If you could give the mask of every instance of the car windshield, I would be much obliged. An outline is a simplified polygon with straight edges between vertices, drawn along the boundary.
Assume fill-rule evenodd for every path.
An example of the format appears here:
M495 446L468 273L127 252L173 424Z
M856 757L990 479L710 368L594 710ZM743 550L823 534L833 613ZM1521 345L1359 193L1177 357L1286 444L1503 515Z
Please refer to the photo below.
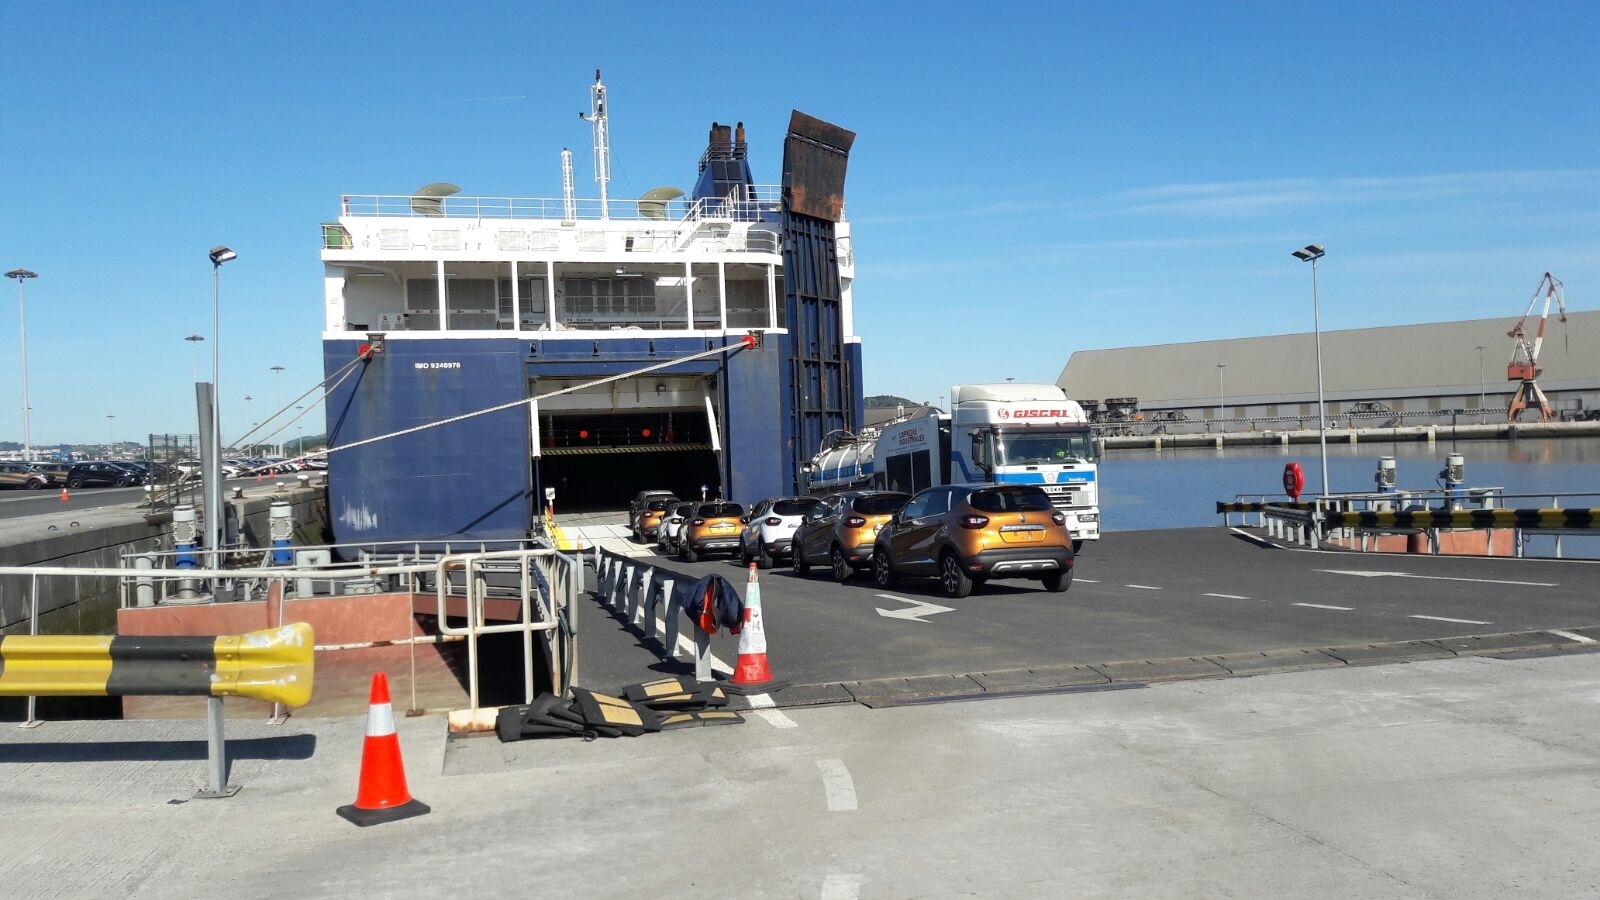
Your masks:
M886 493L862 496L855 499L851 506L852 510L863 515L871 515L888 514L896 512L903 507L910 499L909 495L902 493Z
M1088 432L1074 432L1014 433L1002 432L995 437L1000 464L1012 465L1070 462L1085 462L1094 460L1094 448Z
M698 508L696 515L703 518L724 517L738 517L744 515L744 509L741 504L731 503L721 503L719 504L704 504Z
M772 506L772 514L779 516L796 516L803 515L822 504L821 501L814 498L798 498L794 499L777 500Z
M669 509L672 505L673 501L669 499L663 499L659 500L653 500L648 503L648 509L651 511L661 511Z
M1008 488L975 491L968 499L969 504L976 509L986 512L1049 511L1052 507L1049 497L1039 488Z

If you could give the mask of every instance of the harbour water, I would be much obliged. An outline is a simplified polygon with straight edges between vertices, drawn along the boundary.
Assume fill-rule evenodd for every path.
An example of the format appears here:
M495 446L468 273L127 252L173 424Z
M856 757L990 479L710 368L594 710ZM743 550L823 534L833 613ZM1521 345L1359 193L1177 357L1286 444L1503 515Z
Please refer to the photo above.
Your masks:
M1107 532L1219 525L1214 503L1243 494L1282 498L1281 477L1285 464L1297 461L1304 470L1307 494L1317 493L1321 480L1320 448L1315 444L1284 447L1193 448L1170 450L1112 450L1101 459L1102 526ZM1543 495L1505 502L1509 506L1550 506L1552 495L1562 495L1561 506L1600 507L1600 438L1544 438L1488 441L1328 444L1329 482L1335 492L1372 492L1379 456L1395 456L1398 488L1413 491L1437 488L1446 455L1456 451L1464 456L1469 488L1502 488L1507 495ZM1600 537L1569 537L1563 541L1563 556L1600 557ZM1549 547L1530 545L1529 552L1547 556Z

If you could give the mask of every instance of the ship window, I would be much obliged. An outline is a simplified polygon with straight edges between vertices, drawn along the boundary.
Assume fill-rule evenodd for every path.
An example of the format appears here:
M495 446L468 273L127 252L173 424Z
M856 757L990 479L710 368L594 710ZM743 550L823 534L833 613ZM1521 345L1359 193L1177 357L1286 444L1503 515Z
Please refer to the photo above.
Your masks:
M545 309L545 279L519 278L518 293L521 307L525 317L529 313L543 313ZM510 279L500 279L498 283L498 309L501 320L509 321L513 314L513 299Z
M406 280L407 309L415 311L434 312L438 311L438 281L434 278L414 278Z
M493 279L451 278L448 282L448 307L451 312L486 312L495 310L497 306L495 295L496 283Z

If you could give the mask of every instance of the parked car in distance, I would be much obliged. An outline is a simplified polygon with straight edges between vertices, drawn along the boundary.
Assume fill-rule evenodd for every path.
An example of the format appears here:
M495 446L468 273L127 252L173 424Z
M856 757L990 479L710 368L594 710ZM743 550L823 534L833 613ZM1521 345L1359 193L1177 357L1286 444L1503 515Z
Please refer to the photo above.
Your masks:
M35 490L47 487L52 480L51 476L26 463L5 461L0 463L0 488L11 488Z
M136 471L125 468L110 461L87 461L73 464L67 475L66 486L71 489L100 486L114 486L121 487L139 484L143 476Z
M640 510L633 515L631 525L633 539L637 543L644 543L655 539L661 524L671 507L681 501L675 496L655 497L646 500Z
M874 543L872 566L877 586L889 590L904 576L937 577L946 597L966 597L975 586L996 578L1027 578L1041 581L1046 591L1061 592L1070 588L1074 555L1064 515L1053 509L1049 496L1039 486L1015 484L959 484L928 488L918 493L881 529Z
M797 528L793 537L792 570L798 577L807 575L812 565L828 566L835 580L842 583L870 566L875 538L883 525L912 498L908 493L889 491L847 491L828 497L820 507L809 512Z
M656 542L659 550L670 555L677 553L677 541L681 535L684 524L692 517L697 504L693 502L679 502L669 509L658 530Z
M747 565L754 560L760 569L771 568L776 560L789 557L794 529L808 512L822 505L821 499L814 497L782 497L760 501L751 508L741 534L740 554L742 563Z
M714 552L736 552L740 544L740 531L744 523L745 509L741 504L718 501L697 504L690 519L682 526L682 533L677 543L679 558L686 562L696 562L701 556Z
M637 493L629 505L629 518L630 524L650 499L671 499L676 497L673 491L666 490L644 490Z
M30 463L33 467L49 476L53 484L61 485L66 483L67 475L74 463L53 460L49 461Z

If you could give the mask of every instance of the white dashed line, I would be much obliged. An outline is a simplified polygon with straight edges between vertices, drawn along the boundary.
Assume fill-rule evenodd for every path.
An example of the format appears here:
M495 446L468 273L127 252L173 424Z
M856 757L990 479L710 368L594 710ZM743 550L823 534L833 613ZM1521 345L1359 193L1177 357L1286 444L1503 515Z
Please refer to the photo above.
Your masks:
M1488 625L1493 623L1481 621L1456 618L1442 617L1423 615L1411 615L1410 618L1452 623L1460 624L1481 625Z
M821 774L829 811L853 811L857 809L857 799L852 777L841 758L817 759L816 764Z
M775 708L775 704L770 695L763 693L748 696L748 701L752 710L775 727L782 729L797 728L798 724Z
M1079 583L1085 583L1090 584L1101 583L1097 580L1087 579L1083 578L1075 578L1075 581Z
M1340 611L1353 611L1354 608L1321 604L1307 603L1294 603L1295 606L1327 610Z
M1125 584L1124 587L1143 590L1161 590L1161 587L1137 584Z
M1244 596L1216 593L1206 593L1201 596L1226 599L1241 600L1248 600L1252 598Z
M1595 639L1571 632L1551 629L1549 633L1580 643L1596 643Z

